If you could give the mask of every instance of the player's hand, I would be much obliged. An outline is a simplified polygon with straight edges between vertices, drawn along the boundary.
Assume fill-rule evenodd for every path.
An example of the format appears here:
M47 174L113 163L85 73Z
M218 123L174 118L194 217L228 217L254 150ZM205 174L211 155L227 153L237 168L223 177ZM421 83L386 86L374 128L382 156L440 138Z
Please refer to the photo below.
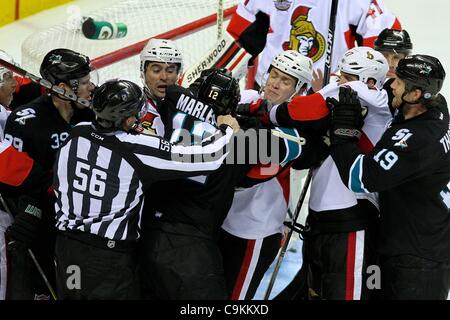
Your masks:
M269 111L271 108L271 103L267 100L261 99L259 99L249 103L238 104L238 105L235 112L238 114L249 116L247 115L254 115L258 114L262 112Z
M35 200L29 197L24 196L19 201L18 210L13 223L6 231L7 237L12 240L19 242L27 247L27 248L34 247L42 236L43 228L42 215L42 211Z
M339 87L339 101L333 98L326 99L331 108L331 124L330 139L332 145L340 144L352 141L357 141L361 135L361 129L364 123L363 108L361 107L357 92L348 87Z
M314 92L318 92L323 86L323 80L324 76L323 75L323 71L319 68L314 70L313 71L313 77L311 83L312 88Z
M233 130L235 134L240 128L238 121L232 116L230 115L222 115L217 117L217 125L220 126L224 124L230 126Z
M240 118L244 119L249 117L253 117L257 120L254 126L258 127L262 125L267 127L270 123L270 119L269 112L273 105L267 100L259 99L248 104L239 104L236 109L236 115Z

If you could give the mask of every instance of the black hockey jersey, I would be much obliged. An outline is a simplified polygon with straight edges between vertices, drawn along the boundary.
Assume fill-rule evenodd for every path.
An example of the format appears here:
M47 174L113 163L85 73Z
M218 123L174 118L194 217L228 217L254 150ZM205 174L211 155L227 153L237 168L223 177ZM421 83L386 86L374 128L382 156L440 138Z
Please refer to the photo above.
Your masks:
M250 150L248 142L241 150L236 148L234 153L235 158L231 159L217 171L209 175L158 183L153 186L150 193L150 205L156 209L155 217L161 221L167 221L187 224L194 227L194 231L198 231L198 235L210 237L216 235L231 205L234 194L235 187L254 163L247 153L243 158L240 153ZM216 117L212 107L191 97L186 89L176 86L167 88L167 94L163 102L158 105L165 127L166 138L174 142L193 144L212 133L216 130ZM280 164L284 165L298 157L301 152L301 147L292 142L281 139L277 149L279 153ZM279 170L278 165L274 172L268 175L265 179L255 179L260 182L273 177ZM291 134L297 134L294 130L290 129ZM268 150L269 157L272 150ZM270 141L268 136L265 141ZM270 134L269 129L265 133ZM236 157L243 161L238 161Z
M51 96L46 95L40 97L25 105L13 111L7 121L5 131L5 139L10 141L13 146L19 151L27 152L31 158L37 162L46 170L51 170L56 158L56 153L68 137L71 127L61 116L52 101Z
M371 152L366 155L361 154L355 142L331 147L331 154L339 170L343 182L354 192L370 192L379 191L381 224L379 245L381 254L389 256L407 254L437 261L450 261L450 192L447 186L450 180L450 134L448 109L444 98L440 95L438 105L413 119L403 120L401 116L395 119Z

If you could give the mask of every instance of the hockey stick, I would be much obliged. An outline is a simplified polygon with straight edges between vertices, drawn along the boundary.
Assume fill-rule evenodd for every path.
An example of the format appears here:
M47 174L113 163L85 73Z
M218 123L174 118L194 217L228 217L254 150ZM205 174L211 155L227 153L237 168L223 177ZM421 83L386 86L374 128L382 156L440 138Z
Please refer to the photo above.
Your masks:
M56 294L41 267L34 254L31 249L28 248L27 251L33 261L47 288L55 301L57 300L57 298ZM13 217L12 213L8 205L1 194L0 195L0 201L3 207L7 213ZM8 246L14 244L15 240L8 242Z
M293 216L289 231L278 256L277 261L264 297L265 300L269 299L275 281L277 276L291 237L295 229L294 227L299 215L308 189L312 178L312 171L308 169L308 172ZM327 85L330 79L332 54L334 41L334 35L336 23L338 0L332 0L331 6L330 17L327 41L326 57L324 71L324 78L323 82L324 86ZM291 283L295 281L297 278L306 274L300 270L296 275L294 279ZM306 279L300 279L306 281ZM299 282L303 284L303 281Z
M37 260L31 249L28 248L27 250L40 274L44 281L54 300L55 300L56 302L57 298L56 294L46 276L40 265Z
M49 81L34 75L16 65L10 63L0 58L0 64L11 71L25 78L29 79L35 83L45 88L70 100L78 103L86 107L90 108L91 104L89 100L79 97L72 92L64 89L56 85L52 85Z
M223 0L218 0L218 4L217 19L217 38L218 40L222 38L223 30L223 22L224 18L223 5Z
M271 134L280 138L289 140L294 142L300 145L304 145L306 143L306 139L302 137L299 137L287 134L283 132L273 129L271 129Z

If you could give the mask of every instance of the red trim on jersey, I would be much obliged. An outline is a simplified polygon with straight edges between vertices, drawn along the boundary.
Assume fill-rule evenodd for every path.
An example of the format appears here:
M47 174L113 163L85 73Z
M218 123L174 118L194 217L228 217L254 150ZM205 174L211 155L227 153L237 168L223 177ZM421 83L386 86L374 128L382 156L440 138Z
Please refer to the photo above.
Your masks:
M363 46L365 46L373 48L375 42L378 37L379 36L372 36L374 37L364 38L363 41Z
M354 47L355 47L355 43L356 39L355 35L353 34L351 29L348 29L344 34L344 38L346 42L348 50Z
M323 118L329 114L329 110L324 99L320 93L316 93L308 96L302 96L294 97L288 105L288 112L291 118L291 119L300 121L317 120Z
M0 153L0 182L3 183L14 186L20 186L30 173L34 163L33 159L29 157L27 153L18 151L10 145Z
M362 134L358 142L358 145L361 151L366 155L371 152L374 146L368 137L363 131Z
M247 243L247 247L245 252L243 261L237 278L235 284L230 300L238 300L248 271L252 258L256 240L248 240Z
M254 89L254 84L257 71L258 63L258 57L255 57L252 62L253 63L249 64L247 71L247 75L245 89Z
M153 122L153 121L157 116L157 115L151 112L147 112L140 120L141 123L145 122L143 121L148 121L151 125Z
M356 245L356 232L350 232L348 235L347 251L346 270L346 283L345 296L345 300L353 300L354 288L354 273Z
M260 180L261 179L267 179L272 177L276 175L282 168L281 166L274 164L256 164L251 167L251 168L247 173L247 177L254 179ZM273 170L268 171L271 166L273 166ZM265 173L263 176L262 171L264 167Z
M290 171L288 168L287 170L283 170L281 173L276 176L276 178L281 187L283 191L283 195L287 204L289 203L290 185Z
M242 17L236 12L232 17L229 24L227 28L227 31L236 39L238 39L241 34L251 25L251 22Z

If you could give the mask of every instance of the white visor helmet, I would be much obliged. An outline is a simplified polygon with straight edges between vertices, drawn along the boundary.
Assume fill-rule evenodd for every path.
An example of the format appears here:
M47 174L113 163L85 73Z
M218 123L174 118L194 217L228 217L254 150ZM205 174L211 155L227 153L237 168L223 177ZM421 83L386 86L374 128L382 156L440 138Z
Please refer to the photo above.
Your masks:
M273 59L268 71L270 72L271 67L274 67L283 72L297 79L295 90L295 94L298 93L305 83L309 86L311 82L312 78L313 68L313 61L309 58L304 56L298 52L293 50L288 50L280 53Z
M152 38L146 45L140 54L140 70L143 77L145 70L145 62L157 62L171 64L179 64L178 73L181 73L182 65L182 55L180 51L172 40L160 39Z
M355 47L346 52L340 61L338 67L339 71L358 76L360 81L367 83L369 79L373 79L377 88L381 89L384 83L388 69L389 69L388 63L385 57L379 52L369 47Z
M2 50L0 50L0 57L1 59L14 65L16 65L16 64L11 56L4 51ZM4 77L8 72L12 72L10 70L0 65L0 84L3 82L4 78Z

